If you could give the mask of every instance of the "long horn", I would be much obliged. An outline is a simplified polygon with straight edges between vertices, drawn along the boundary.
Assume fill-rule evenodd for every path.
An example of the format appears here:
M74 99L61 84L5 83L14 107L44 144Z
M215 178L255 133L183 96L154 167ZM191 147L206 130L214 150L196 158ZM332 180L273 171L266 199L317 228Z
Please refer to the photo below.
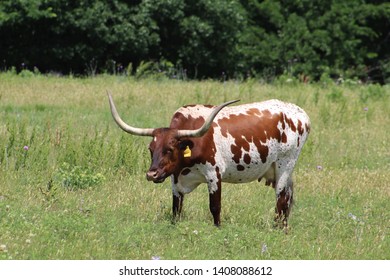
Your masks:
M111 95L107 90L107 95L108 95L111 112L114 119L117 124L120 128L126 132L134 135L143 136L153 136L153 133L154 129L149 128L143 129L145 128L139 128L133 127L125 123L120 117L118 113Z
M203 126L198 129L192 130L179 130L177 134L178 139L179 138L184 137L200 137L204 135L207 132L211 125L214 119L221 109L230 104L240 101L241 100L232 100L234 101L229 101L218 106L214 108L210 115L208 117L203 125Z

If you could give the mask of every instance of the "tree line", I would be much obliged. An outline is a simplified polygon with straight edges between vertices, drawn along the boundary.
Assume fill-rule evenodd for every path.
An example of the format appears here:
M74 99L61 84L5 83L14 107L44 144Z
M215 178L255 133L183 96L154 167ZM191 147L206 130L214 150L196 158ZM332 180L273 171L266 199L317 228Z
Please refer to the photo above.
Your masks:
M171 77L197 79L210 78L220 79L258 77L269 80L284 74L304 80L318 80L324 75L331 77L345 77L390 84L390 4L383 0L173 0L82 0L78 1L56 0L0 0L0 70L15 69L19 71L26 69L47 72L70 73L80 75L100 73L119 73L138 75L149 73L160 73Z

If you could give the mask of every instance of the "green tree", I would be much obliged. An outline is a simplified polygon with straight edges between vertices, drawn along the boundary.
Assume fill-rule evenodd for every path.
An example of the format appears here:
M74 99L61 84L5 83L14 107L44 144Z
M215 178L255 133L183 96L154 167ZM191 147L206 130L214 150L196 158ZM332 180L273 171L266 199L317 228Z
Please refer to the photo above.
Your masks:
M232 76L236 70L236 66L238 53L237 50L238 39L242 32L245 20L243 16L244 12L237 1L229 1L219 0L215 1L207 0L151 0L143 1L140 5L145 14L149 14L156 24L160 40L160 44L155 48L151 54L151 58L158 59L163 57L177 65L179 67L186 70L188 75L193 78L214 77L221 77L224 73Z
M249 24L241 39L241 52L243 54L246 68L258 74L267 69L272 69L276 75L286 72L294 76L307 75L316 78L320 77L322 73L338 76L343 74L368 79L372 73L370 69L377 69L381 62L390 60L386 45L389 41L389 31L390 5L385 1L361 1L357 0L341 1L301 0L286 0L282 1L270 0L242 0L241 2L248 14Z
M0 58L5 66L19 66L23 63L24 67L37 67L45 71L51 70L65 72L83 73L87 69L90 73L103 69L109 70L119 64L126 65L130 62L137 66L142 61L151 61L168 60L188 71L190 77L202 77L219 76L223 71L231 73L235 70L236 45L243 19L239 5L237 1L183 0L159 0L129 1L113 0L109 1L97 0L69 1L63 0L1 0L0 5Z
M86 0L78 1L56 0L0 0L0 63L2 70L15 65L18 69L37 67L42 72L52 71L80 73L104 71L115 72L131 63L134 71L137 66L153 65L153 69L168 68L171 74L173 68L180 69L190 78L215 78L251 75L258 75L274 77L284 73L295 76L304 76L318 79L323 73L337 77L341 75L390 83L390 55L388 50L390 23L390 3L382 0L217 0L130 0Z
M91 69L106 67L106 63L110 61L140 61L148 58L149 48L159 43L158 35L153 32L156 26L151 18L142 14L137 4L129 4L125 1L115 0L110 1L90 0L79 1L53 0L36 0L32 1L16 0L2 0L0 8L0 35L2 39L0 44L1 58L6 65L18 66L22 63L30 67L35 66L46 71L50 70L81 73L87 68Z

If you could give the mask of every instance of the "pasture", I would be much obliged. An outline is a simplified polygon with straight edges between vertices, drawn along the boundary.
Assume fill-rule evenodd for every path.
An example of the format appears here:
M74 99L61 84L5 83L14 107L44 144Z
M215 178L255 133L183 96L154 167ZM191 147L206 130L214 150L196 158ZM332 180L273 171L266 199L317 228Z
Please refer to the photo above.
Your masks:
M335 86L331 81L304 85L294 81L265 85L255 81L222 83L210 81L136 80L123 76L100 76L93 78L80 78L31 75L23 77L4 72L0 76L0 259L235 259L390 259L390 86L362 85L350 82ZM171 192L169 179L158 185L146 181L145 173L149 167L148 137L136 137L124 133L115 124L109 111L106 89L111 91L121 115L125 121L139 127L158 127L167 126L174 111L182 105L195 103L218 104L228 100L241 99L241 103L277 98L295 103L303 108L311 118L312 130L295 169L295 203L289 222L289 235L273 227L275 201L274 190L263 182L237 185L223 183L222 198L221 228L214 227L208 208L208 196L206 184L185 197L183 215L179 223L171 224Z

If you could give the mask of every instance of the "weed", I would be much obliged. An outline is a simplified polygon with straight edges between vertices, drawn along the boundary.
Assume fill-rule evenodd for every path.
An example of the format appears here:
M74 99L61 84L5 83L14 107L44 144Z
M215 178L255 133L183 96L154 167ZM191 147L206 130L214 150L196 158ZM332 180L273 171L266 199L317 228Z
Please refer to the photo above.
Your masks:
M332 86L330 94L329 92L326 97L331 101L334 102L340 102L345 100L344 95L343 97L343 92L340 88L336 87L333 87Z
M57 188L58 187L54 186L53 181L54 180L50 179L47 184L46 188L42 189L40 186L39 189L43 197L43 200L45 204L49 207L54 203L57 201Z
M61 184L64 187L71 190L84 189L88 187L95 186L103 183L105 179L104 175L100 173L95 173L90 169L85 167L77 166L73 166L67 163L63 163L58 169L55 175L55 180Z
M373 84L374 85L369 85L362 89L359 93L359 97L361 102L366 104L369 99L377 101L377 100L381 100L385 101L384 99L390 95L386 94L385 88L379 85Z

